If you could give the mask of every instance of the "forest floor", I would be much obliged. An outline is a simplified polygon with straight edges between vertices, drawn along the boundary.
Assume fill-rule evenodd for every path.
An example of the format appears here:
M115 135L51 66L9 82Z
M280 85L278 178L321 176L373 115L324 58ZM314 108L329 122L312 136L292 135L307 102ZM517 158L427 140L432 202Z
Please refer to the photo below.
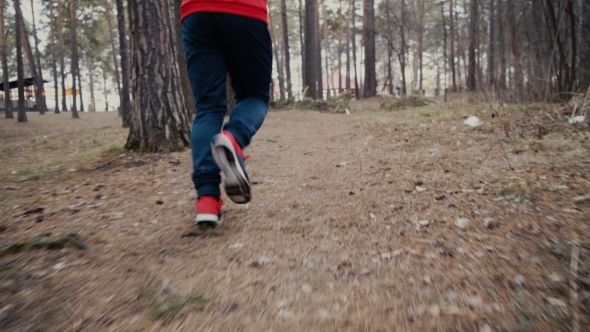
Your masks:
M571 125L549 106L509 106L495 111L482 104L470 104L463 99L411 109L391 111L380 110L379 99L352 103L350 114L289 110L271 112L249 148L248 172L253 183L253 201L239 206L226 199L224 223L214 231L201 232L193 223L195 214L190 152L150 155L123 151L127 130L121 128L120 119L113 113L83 113L78 121L69 114L28 115L28 124L0 118L0 330L5 331L390 331L566 331L578 325L582 331L590 326L590 137L583 128ZM469 115L477 115L484 124L475 128L462 123Z

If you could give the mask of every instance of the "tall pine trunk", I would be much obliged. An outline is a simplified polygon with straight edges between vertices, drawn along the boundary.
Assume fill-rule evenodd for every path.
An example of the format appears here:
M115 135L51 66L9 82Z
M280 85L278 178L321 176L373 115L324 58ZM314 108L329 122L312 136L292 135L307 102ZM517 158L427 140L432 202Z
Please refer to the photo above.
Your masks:
M497 37L500 61L499 80L498 86L499 84L498 92L501 97L503 89L505 91L507 82L506 77L506 52L505 33L504 6L503 4L504 0L497 0L497 11L498 31L498 35Z
M44 106L46 110L46 106L44 103L44 99L42 95L42 88L39 84L38 76L39 77L37 65L28 36L28 33L24 24L24 21L21 16L20 24L21 28L21 38L22 44L25 50L25 53L31 74L35 77L34 85L36 108L40 114L45 114L43 110Z
M87 55L86 56L86 64L88 72L89 82L90 97L91 103L91 109L88 111L95 112L96 112L96 103L94 91L94 65L92 61L92 58Z
M121 93L121 89L120 76L119 67L117 59L117 51L115 47L115 44L113 32L113 27L111 17L111 11L109 5L108 0L104 0L103 3L105 10L105 14L107 21L109 33L109 39L113 57L113 61L115 72L115 81L117 87L117 91L120 96ZM119 115L123 117L123 110L121 106L119 110Z
M84 102L83 95L82 82L81 73L79 65L79 59L77 59L78 64L76 70L78 78L78 88L80 103L80 112L85 112Z
M47 107L45 98L43 95L44 87L44 83L42 71L39 48L38 49L39 40L37 35L36 26L34 7L33 0L31 0L32 24L33 31L32 32L34 38L36 58L37 70L35 73L36 88L36 100L37 104L36 107L40 114L45 114L47 111Z
M487 67L488 85L491 90L495 87L495 26L495 0L490 0L489 9L489 32L488 55L488 65Z
M350 20L347 16L346 42L346 77L345 88L348 94L349 93L351 89L350 80L351 77L350 64ZM351 2L349 1L349 15L350 17L350 12L352 9Z
M62 0L57 0L58 8L57 14L58 16L59 45L60 55L59 53L60 65L61 84L62 90L62 110L67 112L66 88L66 83L65 85L66 77L65 71L66 72L64 56L64 36L63 29L64 31L63 24L63 9Z
M352 33L351 37L352 41L353 57L354 77L355 87L355 99L360 99L358 80L356 49L356 37L357 33L356 26L356 13L355 0L351 0L351 9Z
M131 43L130 52L132 56L131 76L133 84L130 130L125 149L155 152L169 152L182 150L190 145L190 121L187 113L184 109L184 100L174 47L170 43L173 37L170 19L170 9L168 1L152 0L129 0Z
M272 18L269 14L268 20L269 30L271 37L275 62L278 73L279 89L280 97L280 101L285 101L285 91L283 71L281 64L280 65L279 51L277 43L275 36L275 27L272 20Z
M119 49L121 61L121 65L122 83L120 95L120 105L122 114L123 126L125 128L129 127L131 107L130 96L130 85L129 87L130 77L129 62L127 42L127 34L125 20L125 15L123 3L123 0L116 0L117 14L119 45Z
M23 21L22 14L20 6L20 0L14 0L15 14L16 47L17 65L17 75L18 97L18 109L17 122L27 122L27 118L25 104L24 81L24 68L22 51L22 47L23 33L22 26L24 26Z
M477 61L476 57L477 39L478 17L478 0L470 0L470 17L469 36L468 57L469 55L468 71L467 86L470 91L475 91L477 88Z
M286 86L287 98L289 101L293 99L292 86L291 76L290 59L289 36L287 15L287 11L286 0L281 0L281 16L282 20L283 40L283 51L284 59L286 79Z
M401 95L407 95L406 80L406 38L405 33L407 21L406 12L406 5L405 0L401 0L401 15L402 21L400 25L400 30L401 44L400 51L398 54L400 65L402 79L401 86L402 84Z
M305 0L305 29L304 31L305 41L304 45L305 49L305 66L304 70L305 74L304 90L307 89L307 93L314 99L322 99L323 95L321 61L321 54L319 32L319 9L317 0Z
M510 34L511 46L511 62L513 69L514 74L513 78L514 80L514 84L512 87L514 92L514 96L517 102L523 102L523 82L522 69L520 63L520 52L519 43L516 30L516 16L515 9L513 1L508 1L508 14Z
M343 27L343 23L342 4L342 0L339 0L339 23L338 46L337 52L338 60L338 80L339 78L338 87L338 92L341 93L343 89L342 84L342 47Z
M375 42L375 25L374 4L374 0L364 0L363 31L363 40L365 51L365 85L363 90L364 98L368 98L376 95L376 87L377 83L376 76L376 65Z
M55 47L55 33L54 20L55 22L54 7L53 0L49 0L48 5L50 13L50 42L52 65L52 70L54 82L55 100L54 113L60 113L59 102L59 96L57 64L56 60Z
M456 74L455 61L455 48L454 44L455 40L455 32L454 15L454 11L453 0L449 0L450 21L449 26L450 24L449 34L450 32L450 49L449 62L451 73L452 79L452 83L451 92L457 92Z
M305 53L304 30L303 25L304 27L304 10L302 0L299 0L299 32L300 42L301 50L300 48L301 62L301 66L302 86L304 91L307 82L305 74L306 74L306 65L305 60L306 58ZM302 98L306 96L302 96Z
M6 47L5 22L5 6L6 8L5 0L0 0L0 42L2 62L3 77L2 78L4 90L5 110L5 118L14 118L12 103L10 93L7 56Z
M180 7L182 3L182 0L174 0L173 5L172 16L173 20L172 25L174 32L174 43L177 60L182 87L182 90L185 102L184 103L185 110L190 118L196 113L196 106L193 92L187 69L186 56L182 35L182 28L180 16ZM228 96L228 102L229 100L229 93ZM229 107L229 101L228 103L228 109Z
M77 107L76 98L77 94L76 79L78 74L77 70L78 54L77 47L76 24L76 0L71 0L70 5L70 33L71 55L71 65L72 87L72 110L71 108L73 118L79 118Z

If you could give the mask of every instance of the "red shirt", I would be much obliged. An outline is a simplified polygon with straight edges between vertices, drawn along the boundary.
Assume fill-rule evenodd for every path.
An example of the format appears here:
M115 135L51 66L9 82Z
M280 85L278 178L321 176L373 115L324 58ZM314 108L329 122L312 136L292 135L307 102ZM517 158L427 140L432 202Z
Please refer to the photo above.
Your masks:
M267 23L267 0L183 0L180 8L181 20L194 13L201 12L211 12L232 14L257 19Z

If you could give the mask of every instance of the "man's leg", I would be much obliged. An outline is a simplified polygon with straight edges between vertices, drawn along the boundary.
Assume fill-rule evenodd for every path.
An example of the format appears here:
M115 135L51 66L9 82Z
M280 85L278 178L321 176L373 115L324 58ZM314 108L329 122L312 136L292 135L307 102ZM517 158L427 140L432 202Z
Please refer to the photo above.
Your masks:
M267 24L256 19L226 14L215 14L222 34L222 48L226 63L231 79L232 86L236 93L237 104L224 128L232 133L238 143L242 147L249 145L251 139L261 126L267 113L271 81L272 63L272 55L271 40Z
M220 37L212 13L196 13L184 19L182 29L187 61L188 73L195 99L197 111L191 131L191 146L194 169L192 178L199 197L206 196L220 196L219 186L221 182L220 171L212 156L210 144L212 137L220 132L224 117L227 111L226 104L226 68L221 48L218 43Z

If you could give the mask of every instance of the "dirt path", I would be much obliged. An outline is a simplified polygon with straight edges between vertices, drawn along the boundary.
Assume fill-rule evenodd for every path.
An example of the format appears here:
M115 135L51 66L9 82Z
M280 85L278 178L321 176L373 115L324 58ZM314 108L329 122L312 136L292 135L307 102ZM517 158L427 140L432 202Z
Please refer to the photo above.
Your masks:
M551 133L541 140L533 137L506 138L490 129L503 127L485 111L478 112L486 124L475 130L463 124L463 116L477 112L433 107L396 112L360 111L348 115L298 111L272 112L246 153L252 156L247 165L254 187L253 202L243 206L226 201L223 226L204 234L192 226L195 196L190 179L190 152L154 156L131 154L119 149L126 137L115 114L83 114L84 121L72 122L67 115L30 116L28 127L1 120L0 223L0 250L31 245L24 240L34 236L58 247L64 243L68 248L53 250L26 249L0 258L0 330L26 331L165 331L407 330L509 331L520 330L567 330L575 323L588 326L590 261L588 257L590 203L574 199L590 193L590 146L587 133ZM571 276L571 252L579 252L578 280ZM74 241L52 241L46 237L75 231ZM570 288L570 281L577 285L577 302ZM502 145L513 169L509 168Z

